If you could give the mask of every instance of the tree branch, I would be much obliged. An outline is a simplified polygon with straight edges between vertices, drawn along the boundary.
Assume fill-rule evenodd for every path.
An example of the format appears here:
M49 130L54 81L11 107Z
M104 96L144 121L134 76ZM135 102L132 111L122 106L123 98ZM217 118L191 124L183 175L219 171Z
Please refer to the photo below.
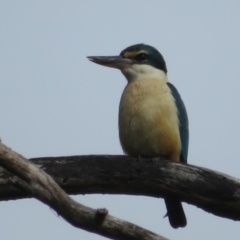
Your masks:
M98 193L117 194L140 195L156 197L167 197L172 196L178 198L182 201L192 204L208 212L216 215L234 220L240 220L240 180L227 175L204 168L199 167L186 164L182 164L156 159L138 159L125 156L95 156L53 157L31 159L31 161L38 165L54 178L61 187L69 194L83 194ZM2 171L0 181L0 200L6 200L27 197L32 196L18 190L9 182L10 175Z
M93 232L112 239L123 239L136 240L141 239L146 240L150 239L155 240L167 240L166 238L156 235L156 234L131 223L121 220L109 215L106 209L101 209L95 210L78 203L69 197L54 181L50 176L36 166L25 159L21 156L4 145L0 143L0 165L17 176L10 177L10 181L15 185L21 188L42 202L48 205L52 208L67 221L71 224L76 227L82 228L88 231Z

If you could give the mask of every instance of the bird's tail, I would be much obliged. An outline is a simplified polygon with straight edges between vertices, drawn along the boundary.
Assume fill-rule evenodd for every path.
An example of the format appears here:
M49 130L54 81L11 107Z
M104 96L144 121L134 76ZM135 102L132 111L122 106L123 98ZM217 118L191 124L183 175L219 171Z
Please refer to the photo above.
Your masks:
M170 223L173 228L184 227L187 225L187 221L186 218L181 202L177 200L171 199L165 199L165 202L167 210L167 214Z

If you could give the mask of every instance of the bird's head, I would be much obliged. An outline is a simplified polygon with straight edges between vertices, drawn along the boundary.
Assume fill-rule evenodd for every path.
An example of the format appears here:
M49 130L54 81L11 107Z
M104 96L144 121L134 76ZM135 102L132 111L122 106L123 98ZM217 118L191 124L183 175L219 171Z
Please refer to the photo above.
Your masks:
M93 62L105 66L120 69L127 79L129 81L135 80L142 77L159 76L166 76L167 70L166 64L163 57L159 51L153 47L148 45L142 44L137 44L126 48L121 52L119 56L89 56L88 59Z

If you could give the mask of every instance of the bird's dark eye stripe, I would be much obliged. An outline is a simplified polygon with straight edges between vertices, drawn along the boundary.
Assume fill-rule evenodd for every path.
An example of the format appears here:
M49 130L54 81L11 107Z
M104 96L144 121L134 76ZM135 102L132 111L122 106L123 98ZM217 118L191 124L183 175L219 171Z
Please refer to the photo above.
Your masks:
M135 58L136 60L141 61L145 61L147 58L147 54L145 53L142 53L138 54Z

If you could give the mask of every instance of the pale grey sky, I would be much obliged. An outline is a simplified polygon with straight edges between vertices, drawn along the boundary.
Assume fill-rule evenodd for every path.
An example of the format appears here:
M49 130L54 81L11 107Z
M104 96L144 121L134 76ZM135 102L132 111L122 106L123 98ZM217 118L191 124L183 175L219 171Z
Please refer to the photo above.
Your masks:
M138 1L113 1L109 0L95 1L72 0L66 1L12 1L0 1L0 109L1 113L0 136L5 144L27 157L97 154L123 154L118 139L117 117L119 100L126 81L119 71L99 66L88 61L85 56L94 55L116 55L127 46L138 43L145 43L155 47L164 55L169 71L169 79L178 89L186 105L190 121L189 163L213 169L240 178L240 98L239 94L240 66L240 2L236 0L222 1L217 0L189 1ZM73 197L80 202L94 208L106 207L112 215L130 221L162 235L172 240L192 239L196 240L209 239L227 240L239 240L239 222L217 217L193 206L184 203L188 224L186 228L178 230L171 229L167 219L162 219L166 211L163 200L138 196L85 195ZM1 240L15 240L69 239L73 240L86 239L96 240L105 238L73 227L60 218L48 207L33 199L17 201L0 202Z

